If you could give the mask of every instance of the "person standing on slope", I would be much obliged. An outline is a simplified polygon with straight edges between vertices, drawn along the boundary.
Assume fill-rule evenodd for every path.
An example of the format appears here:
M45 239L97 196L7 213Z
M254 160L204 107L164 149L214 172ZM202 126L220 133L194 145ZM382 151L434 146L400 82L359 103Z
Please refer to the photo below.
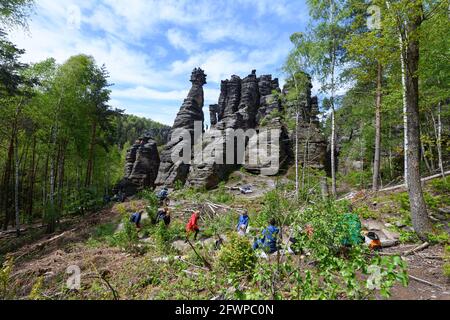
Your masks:
M192 215L189 221L186 226L186 234L187 232L186 242L187 242L191 233L195 233L194 240L197 240L197 237L200 230L198 225L198 221L200 216L200 212L199 211L195 211Z

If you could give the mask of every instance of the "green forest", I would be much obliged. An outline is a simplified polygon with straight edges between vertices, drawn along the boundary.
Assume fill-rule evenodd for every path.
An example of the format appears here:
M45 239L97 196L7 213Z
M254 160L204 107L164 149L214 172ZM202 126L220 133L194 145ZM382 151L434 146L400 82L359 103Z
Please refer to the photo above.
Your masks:
M149 133L161 152L169 140L171 127L149 119L125 113L126 105L121 109L110 106L115 85L111 83L108 68L82 52L59 64L54 57L30 64L23 63L24 50L16 45L9 35L13 30L27 30L36 5L34 0L0 0L0 226L0 299L62 300L69 299L203 300L218 299L247 300L311 300L426 299L449 300L450 260L450 52L449 2L445 0L306 0L310 19L306 31L293 33L290 38L291 47L279 69L290 89L283 103L290 106L264 120L280 118L294 134L294 157L286 170L275 177L261 177L240 168L212 190L192 188L180 182L169 190L171 222L169 227L152 221L159 208L167 205L160 203L153 188L144 189L123 201L110 201L123 177L128 151ZM312 77L319 93L320 131L328 145L324 167L319 169L308 165L300 151L308 149L310 141L299 137L301 111L298 106ZM350 222L342 222L349 212L356 214L360 228L385 232L388 244L378 252L364 243L342 246ZM254 241L274 218L281 243L295 239L290 248L296 254L260 254L251 248ZM199 240L186 240L186 223L195 211L201 211ZM81 288L73 290L67 286L67 268L71 264L82 269ZM235 229L243 211L250 217L250 236L239 237ZM140 212L145 217L137 229L129 215ZM254 196L238 191L245 183L254 186Z

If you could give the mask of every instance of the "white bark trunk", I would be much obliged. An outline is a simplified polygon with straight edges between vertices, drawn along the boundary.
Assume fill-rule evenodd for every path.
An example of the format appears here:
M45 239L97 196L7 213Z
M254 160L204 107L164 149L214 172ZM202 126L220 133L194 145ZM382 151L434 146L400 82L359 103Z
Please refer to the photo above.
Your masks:
M444 169L442 155L442 130L441 113L441 109L442 107L440 102L438 105L438 133L437 142L438 156L439 168L442 175L443 178L444 176Z
M336 45L334 35L333 36L333 43L331 53L330 51L331 57L331 103L332 115L331 113L332 121L331 148L331 162L332 184L332 194L335 199L337 195L336 178L336 165L335 161L336 139L336 130L335 107L335 75L336 53ZM330 17L330 21L331 25L334 25L334 2L330 0L330 10L331 12Z
M403 108L403 112L404 134L404 176L405 186L408 187L408 133L407 135L408 129L408 118L407 109L406 86L406 68L404 58L404 51L406 53L401 36L399 37L401 53L400 51L401 66L402 80Z

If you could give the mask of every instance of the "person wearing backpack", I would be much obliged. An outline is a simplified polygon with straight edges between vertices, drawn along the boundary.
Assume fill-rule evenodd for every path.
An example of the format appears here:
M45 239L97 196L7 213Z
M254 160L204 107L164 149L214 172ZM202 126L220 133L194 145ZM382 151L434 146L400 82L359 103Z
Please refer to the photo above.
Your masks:
M166 187L164 187L157 195L157 197L159 201L160 205L164 205L164 204L168 205L169 199L168 200L169 193L169 189Z
M162 209L160 209L158 210L155 221L156 221L156 225L157 224L162 221L166 226L167 227L170 225L171 219L170 213L168 208L166 207Z
M262 249L266 251L270 254L274 253L279 250L278 249L277 241L280 230L276 225L276 221L272 218L269 222L269 226L262 232L262 238L256 240L253 245L253 250Z
M141 210L131 215L130 220L131 223L135 224L137 229L140 230L141 228L141 222L143 211Z

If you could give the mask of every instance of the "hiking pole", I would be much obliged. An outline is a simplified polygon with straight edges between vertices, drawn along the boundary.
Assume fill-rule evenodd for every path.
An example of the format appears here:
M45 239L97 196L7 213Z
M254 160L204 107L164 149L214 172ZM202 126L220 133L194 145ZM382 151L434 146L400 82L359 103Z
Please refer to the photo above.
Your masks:
M203 260L204 263L207 268L211 271L212 269L212 267L210 263L201 255L200 255L192 244L188 238L187 241L190 246L193 250L196 255L202 260Z

